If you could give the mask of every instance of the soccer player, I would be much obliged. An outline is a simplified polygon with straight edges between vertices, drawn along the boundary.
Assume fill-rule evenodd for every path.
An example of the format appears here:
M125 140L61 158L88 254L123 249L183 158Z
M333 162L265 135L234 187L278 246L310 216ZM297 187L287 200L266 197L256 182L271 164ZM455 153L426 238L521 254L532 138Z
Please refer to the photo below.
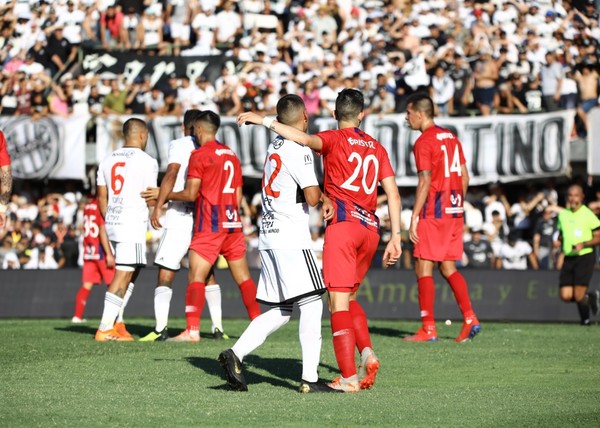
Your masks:
M593 314L597 315L600 302L600 294L598 290L588 292L588 287L594 270L595 260L594 247L600 243L600 221L597 217L588 207L583 204L584 194L582 187L576 184L569 187L567 198L567 208L561 211L558 216L558 222L559 238L554 242L554 247L560 247L562 242L562 250L565 256L559 279L560 297L564 302L576 301L582 326L590 326L590 306Z
M74 316L71 321L73 323L80 323L84 322L83 316L86 303L93 285L103 282L108 285L112 282L114 275L115 259L106 233L104 220L100 212L97 199L93 198L85 204L83 214L83 248L84 252L83 256L82 285L76 295ZM115 327L119 329L123 328L118 322Z
M114 323L122 307L133 292L133 282L139 273L141 267L146 265L146 234L148 226L149 207L140 193L148 187L157 187L158 165L156 160L144 152L148 138L148 128L144 121L133 117L123 124L124 146L106 157L99 166L97 179L99 208L104 219L108 237L115 252L115 275L106 293L103 313L100 325L95 337L96 341L133 341L131 335L124 335L114 328Z
M238 211L242 195L242 178L240 161L232 150L216 140L216 134L220 126L220 117L212 111L202 111L194 121L194 135L200 147L190 155L186 182L184 190L177 192L170 192L166 199L178 201L195 202L195 217L193 235L189 253L189 263L188 286L186 294L186 329L172 340L199 342L200 317L205 301L205 283L217 258L221 253L228 262L233 277L240 289L243 301L251 320L260 315L260 307L256 299L256 286L250 275L245 255L246 249L240 216ZM155 207L158 212L156 216L160 217L160 207Z
M4 133L0 130L0 231L6 227L6 214L12 190L11 159L7 149Z
M469 182L469 177L461 144L454 134L434 123L434 105L430 97L423 93L416 93L407 99L407 109L406 120L410 128L423 132L415 143L413 151L418 172L418 180L415 203L412 212L409 236L414 245L415 269L418 284L420 308L423 326L414 334L403 339L412 342L437 341L437 335L433 311L435 295L433 268L438 262L440 272L450 285L464 318L462 329L455 341L463 342L471 339L480 332L481 326L472 308L465 279L456 268L456 260L461 260L463 253L463 237L464 215L463 202Z
M163 341L169 338L167 328L169 312L172 295L172 285L176 272L181 268L181 261L187 252L191 241L193 225L193 203L186 202L172 201L168 207L165 218L165 227L154 262L159 268L157 285L154 296L154 307L156 324L154 330L139 341ZM195 119L202 111L195 109L190 109L184 114L183 127L184 137L171 141L169 145L167 170L161 184L160 189L154 188L142 192L142 196L147 200L156 200L156 206L162 207L165 203L170 192L184 190L189 160L192 151L201 147L193 135L193 127ZM223 333L221 304L221 290L215 279L214 275L211 271L206 288L206 299L211 317L213 336L217 339L229 338ZM157 229L162 227L159 216L160 210L155 209L151 215L150 221L153 227Z
M323 307L321 296L326 292L316 261L309 229L308 205L315 206L323 199L315 173L312 151L307 147L278 136L268 147L264 168L262 184L262 197L263 213L259 238L259 249L262 268L257 293L257 301L270 306L269 310L253 320L233 347L222 352L219 356L219 361L225 370L230 387L235 390L247 391L246 381L241 370L244 357L260 346L267 338L290 320L294 301L298 304L300 311L299 335L303 358L302 378L300 392L340 392L317 380L321 346L321 322ZM306 132L308 117L304 103L299 96L288 94L277 102L277 117L280 122ZM324 219L332 219L333 207L330 200L326 199L323 205Z
M377 186L380 182L388 199L392 236L384 251L383 262L386 267L395 264L401 253L400 218L401 204L394 173L386 151L375 139L358 128L364 116L364 96L356 89L344 89L336 96L335 113L339 129L325 131L312 135L268 117L263 117L250 112L240 114L237 119L238 125L247 123L264 125L285 138L307 146L322 154L324 162L324 193L332 200L335 210L334 216L326 227L323 255L323 276L329 294L334 350L341 375L328 385L346 392L355 392L373 386L380 363L373 351L365 313L356 299L357 291L371 263L379 242L379 220L375 214L377 202ZM355 350L356 346L361 354L361 362L357 373L355 362Z

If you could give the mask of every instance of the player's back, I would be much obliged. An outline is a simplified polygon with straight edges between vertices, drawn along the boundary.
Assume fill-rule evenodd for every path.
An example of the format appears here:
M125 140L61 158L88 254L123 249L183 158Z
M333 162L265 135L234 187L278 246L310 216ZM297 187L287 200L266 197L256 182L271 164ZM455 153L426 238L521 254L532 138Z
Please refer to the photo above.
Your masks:
M324 157L324 191L336 205L336 217L334 221L346 221L354 219L364 223L370 221L362 218L366 213L360 211L365 209L370 216L374 216L377 205L377 190L379 182L385 178L394 175L387 153L378 141L358 128L346 128L341 130L325 131L318 134L323 142L323 148L321 152Z
M140 149L124 147L115 151L102 161L99 171L98 184L107 186L108 194L108 201L105 220L107 234L111 240L122 242L140 242L145 241L145 234L147 229L148 215L148 207L140 193L148 187L156 187L158 168L157 161Z
M465 162L461 143L451 131L442 127L432 126L423 132L416 142L414 151L418 169L431 171L431 185L427 202L424 207L425 216L439 218L448 216L455 217L462 217L463 209L463 187L462 166Z
M285 140L281 137L277 137L269 146L263 172L262 193L263 212L260 228L259 249L310 248L312 244L310 236L308 206L304 198L303 189L310 186L319 186L314 170L313 153L309 148L290 140Z
M173 140L169 143L168 156L168 164L176 163L180 165L174 186L172 191L177 192L183 190L185 186L189 161L192 152L201 146L195 143L195 138L191 136L185 136L181 138Z
M104 259L105 255L100 239L100 226L105 224L98 206L97 200L93 199L84 205L83 216L83 245L84 251L83 260L97 260Z
M238 211L238 205L237 188L242 185L242 178L241 165L237 156L229 147L216 141L205 144L198 149L192 152L188 169L188 178L201 178L201 183L196 205L196 220L195 230L205 232L231 231L235 229L241 230L241 222Z

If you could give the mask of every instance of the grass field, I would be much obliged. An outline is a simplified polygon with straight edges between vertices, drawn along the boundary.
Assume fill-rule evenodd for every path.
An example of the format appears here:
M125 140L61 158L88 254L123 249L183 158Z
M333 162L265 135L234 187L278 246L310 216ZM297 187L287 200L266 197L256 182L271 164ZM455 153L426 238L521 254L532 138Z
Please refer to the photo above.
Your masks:
M65 320L0 320L0 427L62 426L128 426L151 427L204 426L390 426L549 427L600 426L600 331L598 326L587 327L571 324L531 324L485 323L481 334L471 343L457 344L451 339L458 334L460 322L448 327L438 322L439 343L405 343L399 338L417 328L417 323L398 321L371 321L373 345L383 363L374 388L357 394L300 394L296 392L301 371L300 350L297 338L298 323L294 320L268 339L265 344L244 361L249 393L227 391L221 367L215 360L220 351L232 345L248 322L240 320L226 320L226 330L233 340L217 342L204 332L200 344L174 343L97 343L93 340L97 319L85 325L71 325ZM328 380L337 374L328 322L324 324L320 376ZM130 333L139 336L147 333L154 323L148 319L128 319ZM172 320L171 334L183 328L184 320Z

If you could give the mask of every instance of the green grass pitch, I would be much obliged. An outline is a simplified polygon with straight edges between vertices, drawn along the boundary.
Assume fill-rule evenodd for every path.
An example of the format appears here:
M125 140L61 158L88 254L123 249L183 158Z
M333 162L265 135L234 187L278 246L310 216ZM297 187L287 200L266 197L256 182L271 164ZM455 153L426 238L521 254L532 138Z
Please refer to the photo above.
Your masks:
M0 427L66 426L83 427L181 427L185 426L272 427L278 426L511 427L583 427L600 426L600 331L598 326L587 327L571 324L484 323L482 332L472 343L458 344L453 341L460 328L459 321L447 326L438 321L439 342L435 343L406 343L399 338L419 327L417 323L404 321L371 321L372 341L382 364L374 389L354 394L301 394L297 392L301 370L297 320L293 320L269 338L262 347L246 358L244 366L250 392L244 393L229 391L216 358L221 350L231 346L248 323L244 320L225 320L225 328L232 340L216 342L208 333L209 320L204 319L201 343L96 343L92 338L99 321L93 320L83 325L72 325L66 320L0 320ZM320 376L328 380L337 374L328 322L324 322ZM138 337L147 333L154 323L149 319L128 319L129 331ZM171 328L172 335L184 327L184 319L174 319Z

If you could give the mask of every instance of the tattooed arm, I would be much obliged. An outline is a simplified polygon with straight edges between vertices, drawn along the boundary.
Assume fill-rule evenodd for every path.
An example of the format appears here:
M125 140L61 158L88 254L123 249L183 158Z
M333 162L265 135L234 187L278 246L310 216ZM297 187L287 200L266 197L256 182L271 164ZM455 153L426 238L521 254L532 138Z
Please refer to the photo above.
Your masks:
M6 165L1 167L0 168L0 230L4 229L6 222L6 215L7 205L10 200L12 189L12 182L11 165Z

